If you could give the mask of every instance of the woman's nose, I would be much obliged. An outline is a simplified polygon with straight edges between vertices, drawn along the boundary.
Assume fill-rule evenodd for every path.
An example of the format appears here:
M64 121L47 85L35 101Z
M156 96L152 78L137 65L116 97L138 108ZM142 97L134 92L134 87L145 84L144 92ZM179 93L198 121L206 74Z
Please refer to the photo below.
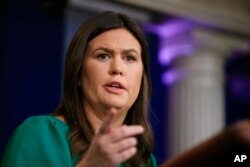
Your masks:
M123 73L122 60L118 58L115 59L114 58L111 64L111 70L110 70L112 75L123 75Z

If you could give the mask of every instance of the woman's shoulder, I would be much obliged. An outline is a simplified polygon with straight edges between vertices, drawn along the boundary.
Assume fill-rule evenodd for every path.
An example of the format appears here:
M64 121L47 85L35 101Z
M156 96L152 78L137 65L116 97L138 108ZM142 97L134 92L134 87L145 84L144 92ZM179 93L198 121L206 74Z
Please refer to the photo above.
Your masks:
M18 128L22 127L39 128L39 127L42 128L51 127L66 128L67 130L68 126L68 125L61 120L51 115L39 115L37 116L32 116L24 120L23 123L20 124Z
M48 167L57 166L71 166L72 161L69 147L68 138L69 129L68 125L53 116L49 115L43 115L39 116L34 116L30 117L25 120L17 127L15 131L12 135L6 148L2 164L7 167L26 166L28 167L33 166L37 166L34 164L41 164L41 166L50 166Z
M14 133L14 135L21 134L22 136L27 135L27 136L34 135L38 136L50 135L48 134L54 135L56 131L57 132L60 133L63 135L67 135L69 131L69 128L67 124L58 119L51 115L40 115L38 116L32 116L23 121L16 129Z

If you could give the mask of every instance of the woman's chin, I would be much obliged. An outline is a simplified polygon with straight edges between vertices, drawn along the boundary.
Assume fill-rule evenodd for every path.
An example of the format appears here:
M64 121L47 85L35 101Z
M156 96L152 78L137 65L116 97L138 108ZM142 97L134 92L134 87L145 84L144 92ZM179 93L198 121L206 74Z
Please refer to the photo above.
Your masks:
M115 101L108 101L110 102L106 103L105 107L106 106L105 108L110 108L108 109L114 108L118 110L128 110L128 106L125 104L127 103Z

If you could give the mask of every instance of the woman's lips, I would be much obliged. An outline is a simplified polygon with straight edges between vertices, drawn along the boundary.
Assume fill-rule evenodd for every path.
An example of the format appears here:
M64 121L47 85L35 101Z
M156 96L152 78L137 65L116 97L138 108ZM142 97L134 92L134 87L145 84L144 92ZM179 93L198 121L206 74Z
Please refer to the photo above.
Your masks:
M114 81L115 82L110 82L105 85L104 87L106 90L107 91L110 93L119 94L123 93L126 89L125 88L120 82Z

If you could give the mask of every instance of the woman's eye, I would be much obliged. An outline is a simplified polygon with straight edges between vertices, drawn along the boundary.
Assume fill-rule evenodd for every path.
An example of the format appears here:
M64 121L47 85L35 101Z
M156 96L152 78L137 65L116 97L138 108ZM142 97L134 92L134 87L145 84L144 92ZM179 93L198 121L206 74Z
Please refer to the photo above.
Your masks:
M134 56L128 55L130 56L126 56L125 59L127 62L132 62L136 61L136 58Z
M99 54L98 56L97 54L97 59L103 61L105 61L109 59L111 57L107 54Z

